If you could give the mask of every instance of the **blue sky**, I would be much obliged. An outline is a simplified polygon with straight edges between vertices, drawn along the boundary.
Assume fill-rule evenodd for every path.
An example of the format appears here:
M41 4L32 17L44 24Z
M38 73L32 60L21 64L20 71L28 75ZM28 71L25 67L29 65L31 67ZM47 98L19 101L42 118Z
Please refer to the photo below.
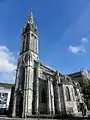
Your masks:
M17 56L18 58L17 53L18 53L20 49L21 37L21 32L23 27L27 20L30 13L30 8L32 8L33 13L35 21L38 27L39 35L39 52L40 60L45 64L54 68L64 74L66 74L78 71L82 68L89 69L90 67L90 37L90 0L43 0L45 1L39 0L0 0L0 55L0 74L1 76L0 81L7 82L12 82L12 77L13 79L12 73L16 66Z

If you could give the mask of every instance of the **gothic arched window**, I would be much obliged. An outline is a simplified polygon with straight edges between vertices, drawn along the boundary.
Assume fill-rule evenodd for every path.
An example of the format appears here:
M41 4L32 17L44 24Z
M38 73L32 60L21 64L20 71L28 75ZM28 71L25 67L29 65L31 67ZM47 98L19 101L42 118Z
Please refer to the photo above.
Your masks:
M26 38L27 36L26 41L26 50L30 49L29 48L29 35L27 34Z
M73 101L75 101L74 90L72 87L71 89Z
M25 69L26 68L22 67L22 81L21 85L22 84L21 86L24 90L24 86L25 78Z
M25 62L29 61L28 60L28 54L26 54L25 58Z
M44 88L42 90L41 97L41 101L42 103L46 103L46 96Z
M34 68L34 76L36 79L37 70L38 69Z
M23 37L22 47L22 51L26 50L25 49L25 34Z
M23 40L22 49L22 51L24 51L25 45L25 40Z
M21 66L20 69L20 80L22 83L23 73L23 66Z
M67 86L65 91L66 93L66 99L67 101L71 101L71 99L69 89Z

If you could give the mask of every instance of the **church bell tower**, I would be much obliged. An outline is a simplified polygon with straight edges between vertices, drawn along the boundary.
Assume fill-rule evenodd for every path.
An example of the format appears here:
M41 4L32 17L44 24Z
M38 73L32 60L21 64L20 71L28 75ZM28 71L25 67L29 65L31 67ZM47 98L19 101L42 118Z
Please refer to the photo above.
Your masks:
M30 12L30 15L28 19L27 24L24 25L22 36L21 50L20 53L21 54L27 51L31 51L31 53L32 53L34 57L37 57L34 59L37 59L38 55L38 35L37 26L34 22L33 14L32 13L32 9Z
M35 63L38 63L39 59L38 58L38 33L36 24L35 24L33 16L32 11L30 11L30 15L27 22L24 26L22 34L22 38L21 43L20 53L18 59L17 70L16 74L15 87L13 103L12 116L12 117L16 117L20 116L24 117L31 116L33 112L33 93L34 89L33 85L35 80L34 74L35 74L34 70L35 66ZM38 102L36 102L34 106L36 107L35 110L37 111ZM37 73L36 71L36 75L38 79ZM37 80L36 78L36 83L34 84L37 84ZM37 93L37 88L36 90L36 95ZM37 99L37 98L38 97L34 98Z

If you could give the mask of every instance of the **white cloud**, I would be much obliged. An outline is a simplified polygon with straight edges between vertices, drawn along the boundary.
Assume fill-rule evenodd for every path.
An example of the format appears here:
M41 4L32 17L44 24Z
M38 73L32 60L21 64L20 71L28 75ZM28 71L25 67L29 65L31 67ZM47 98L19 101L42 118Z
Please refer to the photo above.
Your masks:
M82 53L86 52L85 47L81 45L82 46L74 46L70 45L68 49L69 51L75 54Z
M82 43L87 43L88 42L88 38L86 37L82 37L81 40Z
M1 78L0 76L0 81L3 81L1 82L6 81L11 82L11 80L14 80L13 77L10 76L15 76L15 72L16 66L15 61L16 61L14 56L12 52L5 46L0 46L0 74Z

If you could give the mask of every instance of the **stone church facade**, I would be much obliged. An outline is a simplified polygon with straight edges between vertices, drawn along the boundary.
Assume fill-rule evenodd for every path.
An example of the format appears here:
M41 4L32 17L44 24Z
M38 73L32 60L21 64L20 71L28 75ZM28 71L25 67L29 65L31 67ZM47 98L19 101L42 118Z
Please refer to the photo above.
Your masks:
M32 12L31 12L30 16L26 24L23 29L22 36L20 53L18 59L16 75L14 95L13 99L12 112L12 117L29 117L33 115L48 115L53 116L57 114L61 115L60 116L68 114L76 114L78 111L76 99L76 97L74 85L71 78L68 76L63 75L59 72L47 66L42 64L39 59L38 48L38 33L37 26L35 25L33 17ZM81 101L82 103L82 100L80 96Z

